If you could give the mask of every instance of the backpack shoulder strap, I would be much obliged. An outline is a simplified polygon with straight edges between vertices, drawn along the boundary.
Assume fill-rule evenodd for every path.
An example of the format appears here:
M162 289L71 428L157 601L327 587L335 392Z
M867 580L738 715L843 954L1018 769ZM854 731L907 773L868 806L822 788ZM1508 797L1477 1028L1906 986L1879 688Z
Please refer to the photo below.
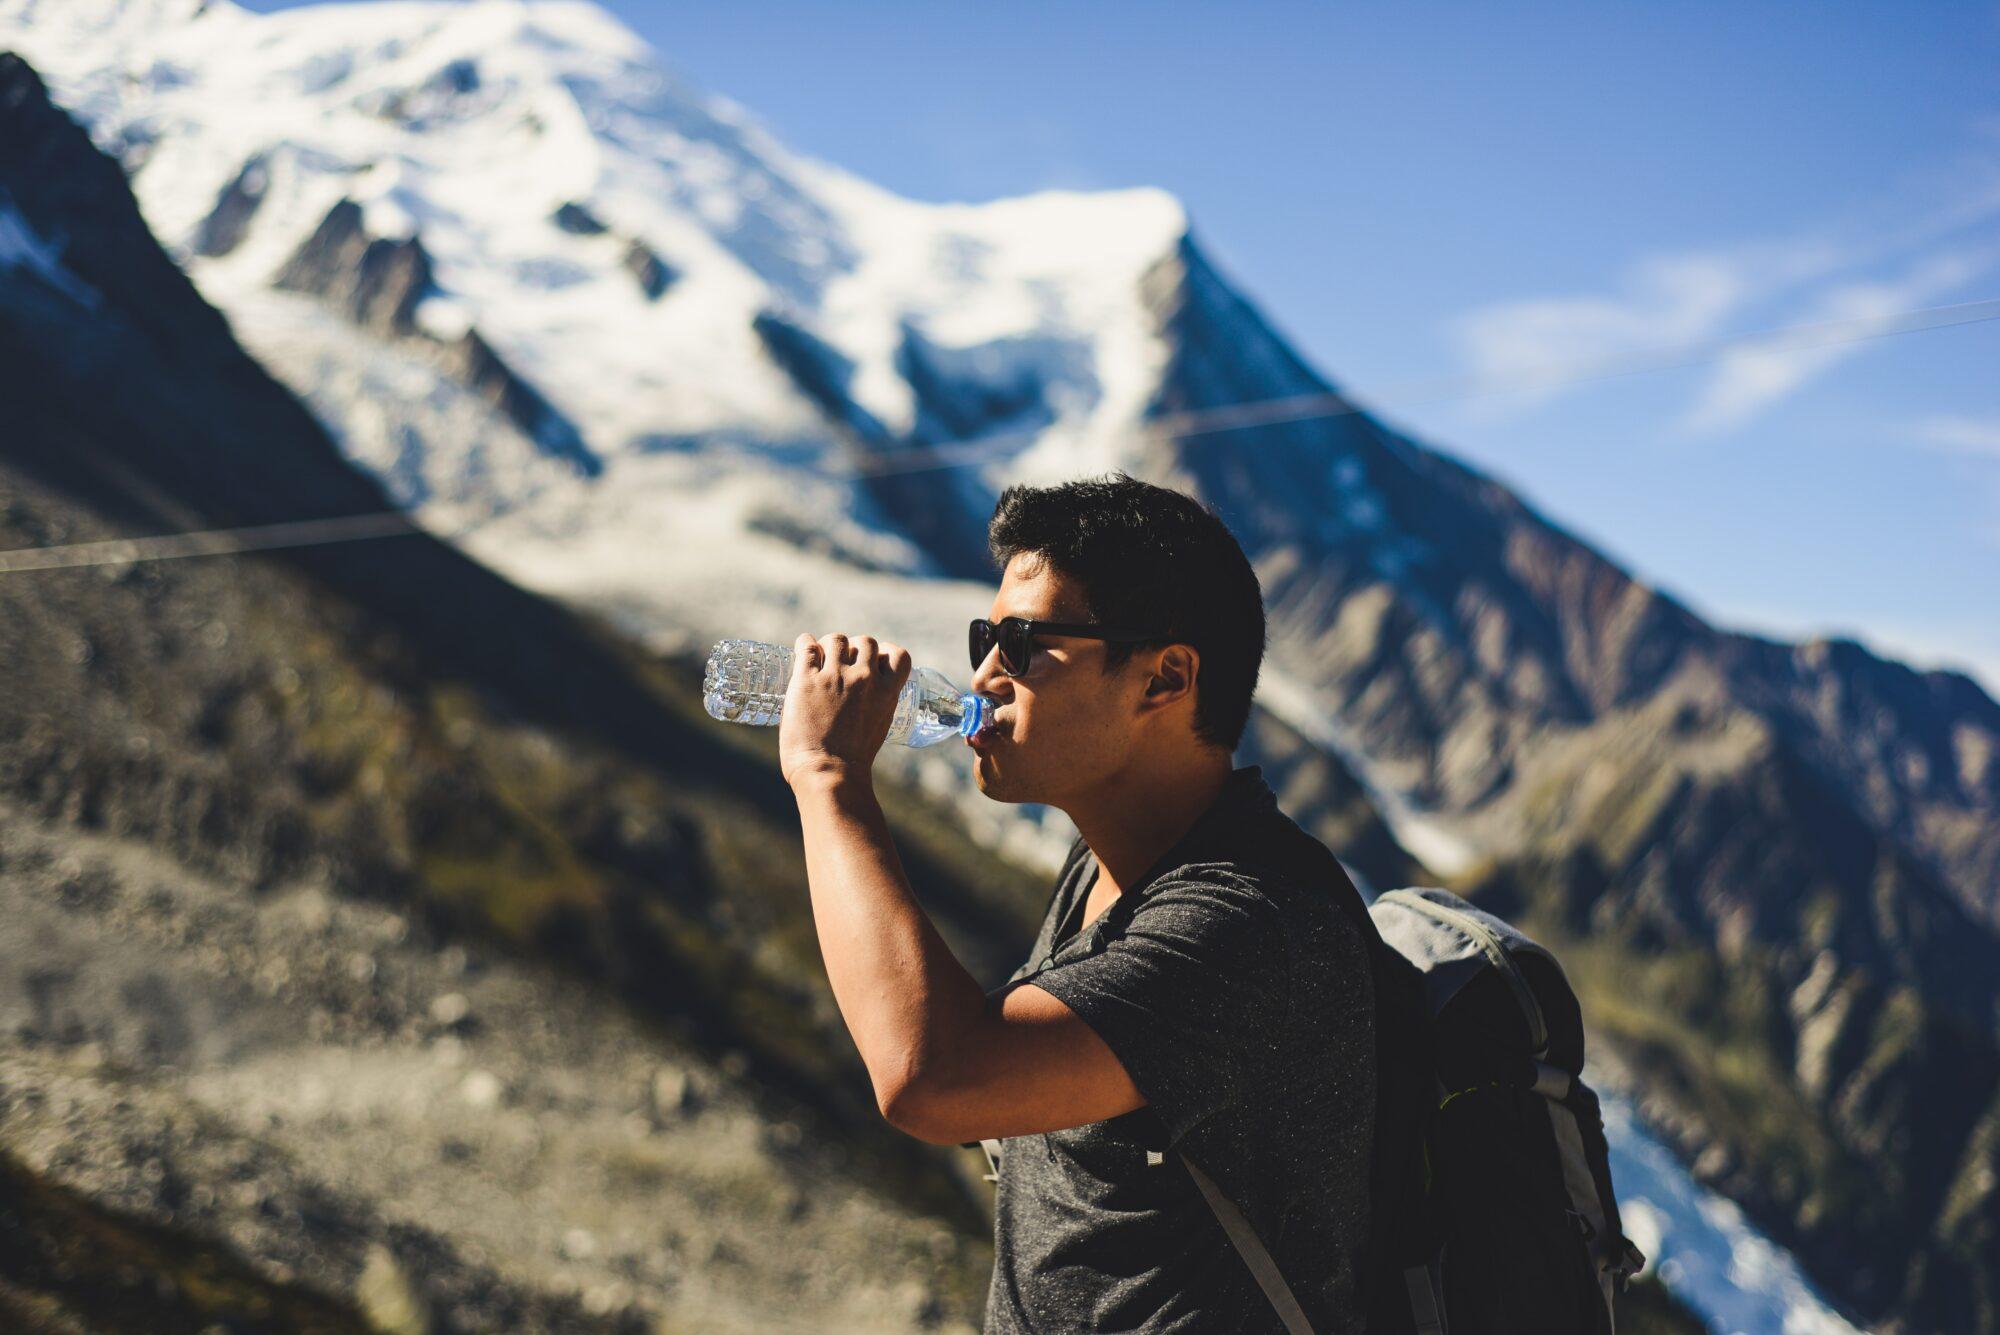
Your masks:
M1292 1335L1312 1335L1312 1328L1275 1263L1243 1213L1193 1161L1183 1154L1182 1160L1222 1226L1237 1248Z
M1217 1184L1183 1153L1181 1159L1215 1214L1292 1335L1312 1335L1312 1328L1274 1261L1239 1208L1224 1195ZM1443 1314L1439 1257L1428 1263L1406 1267L1402 1272L1416 1335L1448 1335L1448 1327Z
M1279 1313L1291 1335L1313 1335L1312 1329L1273 1260L1245 1216L1222 1192L1209 1176L1183 1154L1182 1160L1224 1229L1248 1264L1254 1276ZM994 1172L986 1180L997 1182L1001 1142L996 1139L984 1139L978 1142Z

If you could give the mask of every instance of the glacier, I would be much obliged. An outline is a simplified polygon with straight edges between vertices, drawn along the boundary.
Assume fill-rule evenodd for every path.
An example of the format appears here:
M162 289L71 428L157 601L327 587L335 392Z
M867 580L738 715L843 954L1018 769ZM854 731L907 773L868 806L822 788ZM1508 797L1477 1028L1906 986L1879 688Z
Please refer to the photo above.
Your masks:
M1859 1331L1833 1308L1788 1253L1755 1231L1734 1203L1699 1185L1665 1146L1645 1129L1628 1095L1607 1090L1600 1094L1612 1172L1625 1231L1647 1256L1646 1267L1720 1335L1860 1335Z

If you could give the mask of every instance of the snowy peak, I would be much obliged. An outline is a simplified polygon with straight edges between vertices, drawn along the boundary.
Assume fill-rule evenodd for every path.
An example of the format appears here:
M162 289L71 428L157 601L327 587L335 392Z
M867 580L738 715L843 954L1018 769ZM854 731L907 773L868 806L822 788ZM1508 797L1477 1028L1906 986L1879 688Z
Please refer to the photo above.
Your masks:
M154 36L172 26L219 13L238 14L244 12L227 0L9 0L0 6L0 17L23 26L58 26L100 39L135 39Z
M0 40L18 44L131 172L150 224L214 299L232 311L284 270L342 200L353 202L370 237L423 243L434 289L411 315L426 325L474 327L602 453L719 436L755 443L824 436L822 409L771 358L756 325L766 315L809 332L851 364L847 393L895 436L927 432L924 401L899 368L912 328L932 347L1005 383L1036 375L1057 419L1112 428L1130 421L1143 397L1145 331L1133 294L1138 276L1186 232L1181 205L1159 190L1044 194L986 205L928 205L900 199L838 169L789 152L734 103L704 94L664 71L638 37L595 5L567 2L332 4L257 16L231 5L149 0L53 7L44 0L0 0Z
M399 502L456 531L598 475L615 458L692 454L727 469L805 462L837 477L919 446L972 445L978 464L870 480L837 504L854 522L914 540L930 573L985 578L984 527L1002 470L1015 464L1064 474L1119 466L1168 354L1140 294L1143 278L1186 241L1188 218L1162 190L1055 191L979 205L911 202L784 147L741 108L665 72L637 36L595 6L581 3L341 3L266 14L166 0L52 9L44 0L0 0L0 43L21 46L105 149L123 160L151 227L257 355L307 398L349 457L384 479Z

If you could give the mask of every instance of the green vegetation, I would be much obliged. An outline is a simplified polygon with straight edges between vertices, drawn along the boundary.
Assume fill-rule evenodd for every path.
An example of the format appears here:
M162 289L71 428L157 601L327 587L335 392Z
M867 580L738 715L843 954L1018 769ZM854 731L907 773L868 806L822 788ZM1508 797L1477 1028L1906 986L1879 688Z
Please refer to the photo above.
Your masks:
M1649 1075L1665 1078L1681 1105L1700 1109L1718 1141L1759 1166L1761 1174L1782 1189L1789 1206L1807 1218L1825 1217L1829 1211L1868 1210L1868 1179L1860 1166L1828 1134L1819 1113L1798 1090L1772 1043L1779 1004L1764 968L1723 965L1705 951L1685 948L1650 957L1604 940L1568 936L1543 915L1529 913L1519 920L1524 929L1556 953L1577 993L1592 1032L1637 1061Z
M225 1329L249 1335L265 1332L305 1335L375 1335L376 1327L348 1305L297 1283L274 1283L225 1246L186 1229L163 1227L109 1210L68 1189L48 1183L7 1154L0 1152L0 1327L28 1335L84 1329L128 1330L170 1335Z

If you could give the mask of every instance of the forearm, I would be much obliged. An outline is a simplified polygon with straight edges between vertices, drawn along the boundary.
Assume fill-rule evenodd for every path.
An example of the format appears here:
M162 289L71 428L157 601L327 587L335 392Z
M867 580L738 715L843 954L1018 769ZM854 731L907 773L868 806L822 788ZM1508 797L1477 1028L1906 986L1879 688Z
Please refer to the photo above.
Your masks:
M981 986L953 955L911 892L868 776L806 776L793 785L801 816L811 902L825 965L837 1003L867 1067L881 1108L937 1070L940 1060L952 1052L958 1035L969 1033L987 1003Z

